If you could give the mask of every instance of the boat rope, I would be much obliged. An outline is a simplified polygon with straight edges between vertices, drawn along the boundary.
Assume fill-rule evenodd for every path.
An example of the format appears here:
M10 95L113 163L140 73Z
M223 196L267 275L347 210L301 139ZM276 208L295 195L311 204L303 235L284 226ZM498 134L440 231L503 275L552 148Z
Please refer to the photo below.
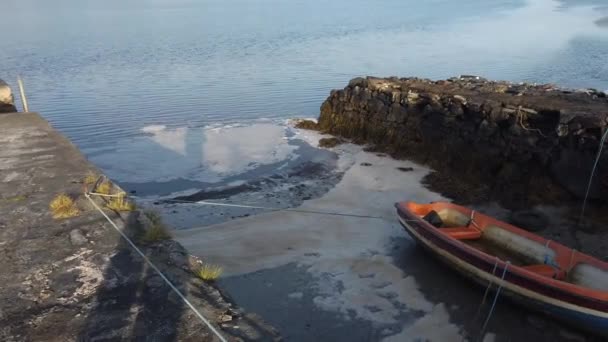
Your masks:
M91 197L89 193L85 192L85 196L92 204L105 218L114 228L127 242L146 262L167 284L198 317L218 338L222 342L228 342L219 332L191 303L173 284L163 273L135 244L116 224L98 205Z
M477 224L474 219L475 210L471 210L470 221L469 225L473 225L473 228L477 230L478 232L483 233L483 232L479 226Z
M574 258L576 251L575 249L570 250L572 251L570 259L569 266L567 272L568 272L572 269Z
M200 201L177 200L165 199L160 202L183 203L207 206L212 206L229 207L251 209L255 209L273 211L284 211L301 213L322 215L339 216L359 218L364 218L384 220L392 220L392 217L390 218L379 216L355 214L321 211L304 209L290 208L284 208L260 206L243 204L223 203L218 202ZM150 199L146 199L138 196L129 196L132 198L150 201ZM417 220L404 220L409 221L419 221Z
M485 331L494 311L498 298L502 289L502 284L504 281L507 271L508 268L510 264L510 261L507 261L504 268L503 273L501 277L501 282L500 282L493 300L493 302L487 317L481 329L478 337L478 341L482 341Z
M488 296L491 288L493 284L493 277L495 274L498 264L499 259L497 258L496 257L494 266L492 270L492 276L489 281L484 294L482 298L482 300L472 321L472 323L478 322L477 321Z

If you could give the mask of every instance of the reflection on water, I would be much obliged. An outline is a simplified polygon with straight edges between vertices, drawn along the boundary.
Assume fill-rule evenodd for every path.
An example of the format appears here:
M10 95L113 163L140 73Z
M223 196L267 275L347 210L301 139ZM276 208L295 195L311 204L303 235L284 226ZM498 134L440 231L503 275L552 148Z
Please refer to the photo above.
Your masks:
M90 1L2 0L2 10L7 14L0 22L0 32L11 32L2 39L0 77L12 81L18 73L24 74L31 108L40 112L115 178L121 181L159 177L158 181L184 174L191 178L211 179L234 168L242 169L249 159L257 164L261 150L250 150L248 145L270 144L283 147L274 131L267 137L252 131L241 131L228 141L218 134L195 128L216 124L249 123L263 117L278 120L296 116L314 117L331 88L342 88L351 77L363 75L388 76L392 75L443 78L463 74L477 74L493 79L555 83L566 86L608 89L608 31L599 24L607 14L605 0L432 0L347 0L323 1L172 0Z
M134 182L141 183L155 181L165 181L179 178L208 183L218 182L224 178L243 173L260 166L289 160L297 147L290 144L286 137L287 127L268 123L260 123L241 127L195 128L182 127L170 128L160 125L147 126L141 129L145 134L121 144L113 151L105 151L92 157L92 161L108 172L110 176L125 182Z

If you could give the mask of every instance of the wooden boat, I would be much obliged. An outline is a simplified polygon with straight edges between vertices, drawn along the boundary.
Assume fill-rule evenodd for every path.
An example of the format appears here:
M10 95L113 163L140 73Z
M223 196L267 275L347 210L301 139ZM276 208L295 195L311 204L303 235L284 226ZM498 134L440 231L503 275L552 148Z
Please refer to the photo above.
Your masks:
M601 261L560 244L467 208L444 202L436 202L429 204L419 204L412 202L402 202L395 205L401 223L407 232L420 244L456 270L482 284L492 283L494 289L501 287L502 293L531 308L548 314L573 326L608 338L608 263Z

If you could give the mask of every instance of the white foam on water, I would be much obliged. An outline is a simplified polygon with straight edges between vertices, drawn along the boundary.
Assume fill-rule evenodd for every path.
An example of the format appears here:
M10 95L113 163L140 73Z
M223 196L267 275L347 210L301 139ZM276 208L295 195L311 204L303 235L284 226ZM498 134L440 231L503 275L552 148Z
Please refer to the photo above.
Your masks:
M165 130L168 127L165 125L147 125L142 128L141 131L145 133L153 133Z

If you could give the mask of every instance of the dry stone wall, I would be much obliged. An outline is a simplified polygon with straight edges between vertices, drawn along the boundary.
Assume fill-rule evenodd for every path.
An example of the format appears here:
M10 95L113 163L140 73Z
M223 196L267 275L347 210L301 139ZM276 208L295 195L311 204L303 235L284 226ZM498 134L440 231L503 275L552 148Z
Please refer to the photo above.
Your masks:
M591 89L579 90L568 90L549 85L514 84L506 82L495 82L472 76L462 76L446 80L436 81L414 78L354 78L343 90L334 90L322 105L318 128L332 134L371 144L396 156L410 158L427 164L438 170L443 177L466 185L473 192L480 187L487 188L490 199L498 199L512 206L525 206L536 203L583 197L600 141L608 122L608 99L605 93ZM601 159L591 194L593 199L608 200L608 159L605 151Z

